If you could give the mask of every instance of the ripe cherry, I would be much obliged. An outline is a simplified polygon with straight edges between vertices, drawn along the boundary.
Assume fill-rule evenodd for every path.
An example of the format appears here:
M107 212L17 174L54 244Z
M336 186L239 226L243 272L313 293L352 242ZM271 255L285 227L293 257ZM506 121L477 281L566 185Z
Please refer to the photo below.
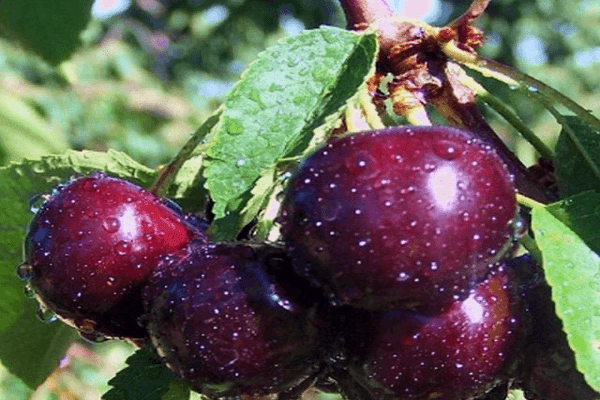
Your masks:
M524 334L524 325L522 304L513 276L508 270L500 268L497 272L476 287L465 300L457 300L439 313L429 315L404 310L378 311L369 311L369 316L362 315L356 326L359 332L347 337L345 344L348 352L348 372L369 391L376 399L388 394L403 399L432 399L461 400L473 398L483 394L508 380L517 361Z
M308 158L293 177L282 207L282 234L293 257L296 270L330 291L332 296L348 304L374 309L392 308L401 303L435 304L454 300L456 296L465 296L473 286L484 279L493 267L512 247L512 224L517 208L513 185L504 165L493 151L470 132L448 127L403 127L349 135L331 142Z
M161 256L185 248L193 237L204 238L203 225L193 218L186 217L170 203L132 183L98 173L77 179L56 189L35 216L29 227L25 243L25 262L19 269L20 275L27 278L41 304L69 324L78 329L82 336L93 340L102 336L111 337L142 338L147 334L136 322L142 313L141 288Z
M320 369L317 347L318 335L311 318L315 310L315 299L310 287L305 288L299 278L287 276L290 268L280 268L286 257L264 248L253 248L243 245L193 243L187 254L168 258L159 265L143 294L148 312L146 319L151 340L159 355L174 373L191 384L192 388L210 397L255 396L295 391L313 382L314 376Z

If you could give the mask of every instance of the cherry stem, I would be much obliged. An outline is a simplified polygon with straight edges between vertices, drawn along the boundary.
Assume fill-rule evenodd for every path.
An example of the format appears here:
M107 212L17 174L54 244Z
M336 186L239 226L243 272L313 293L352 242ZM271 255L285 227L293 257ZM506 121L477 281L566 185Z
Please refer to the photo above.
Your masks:
M448 25L450 27L457 28L461 26L468 26L482 14L485 10L489 4L490 0L474 0L466 12L459 17Z
M394 13L386 0L340 0L340 2L345 14L348 28L352 29L361 24L371 24L380 19L393 16Z
M191 137L181 149L177 155L161 170L157 178L151 187L150 191L160 196L166 195L168 189L174 180L183 165L191 156L198 146L206 136L212 130L219 120L222 112L223 111L219 110L212 115L193 133Z
M516 196L517 200L518 203L522 205L532 209L535 208L541 208L545 207L545 204L539 202L533 199L521 194L517 194Z
M541 202L547 203L558 200L537 181L517 157L506 145L489 125L480 111L473 102L461 102L446 89L443 93L431 99L432 103L441 114L450 122L476 132L489 142L507 165L508 169L515 176L515 186L520 192Z
M473 79L468 79L461 82L473 89L479 98L505 119L508 123L518 131L524 139L528 141L542 157L549 159L554 159L554 152L542 141L534 133L520 118L511 108L498 98L494 96L481 85Z

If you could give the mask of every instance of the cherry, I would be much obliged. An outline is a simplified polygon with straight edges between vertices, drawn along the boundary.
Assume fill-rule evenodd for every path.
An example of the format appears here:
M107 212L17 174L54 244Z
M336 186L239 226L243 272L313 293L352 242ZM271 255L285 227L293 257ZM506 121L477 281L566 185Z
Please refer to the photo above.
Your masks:
M186 255L169 257L158 266L143 293L148 313L145 318L152 343L169 368L182 379L189 382L192 388L210 397L255 396L296 391L306 388L314 379L320 368L318 353L318 333L311 318L316 305L310 286L304 287L301 280L289 275L289 266L283 253L263 247L253 248L245 245L192 243Z
M504 165L495 153L472 133L449 127L402 127L349 135L332 141L307 159L292 178L282 208L281 222L283 235L297 271L331 292L331 296L348 304L374 309L391 308L401 303L436 304L454 300L455 296L465 296L473 286L484 279L491 269L511 248L513 235L511 221L515 218L517 207L513 185Z
M204 238L201 221L191 217L186 217L169 202L132 183L97 172L78 179L56 189L37 213L30 225L25 242L25 263L19 267L19 274L27 279L44 309L48 309L76 329L85 337L94 341L102 336L111 337L141 338L147 335L145 331L136 321L142 313L141 288L162 255L185 248L193 237Z
M428 315L402 309L386 311L368 311L370 315L361 314L355 326L358 331L345 338L348 357L346 368L350 374L377 398L388 395L403 399L429 399L462 400L477 397L506 382L513 374L524 335L525 324L521 299L511 271L502 268L476 287L465 300L457 300L437 314Z

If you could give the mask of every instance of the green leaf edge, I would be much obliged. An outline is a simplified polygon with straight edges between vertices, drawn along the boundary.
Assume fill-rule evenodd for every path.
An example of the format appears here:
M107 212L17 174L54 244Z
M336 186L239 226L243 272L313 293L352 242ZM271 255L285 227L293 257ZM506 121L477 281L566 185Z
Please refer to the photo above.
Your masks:
M557 314L563 323L563 329L567 336L568 343L574 352L576 364L578 369L584 376L588 384L595 390L600 392L600 376L593 372L600 370L600 330L598 338L592 339L591 343L586 343L577 324L572 324L570 318L565 318L566 313L571 307L563 301L563 297L562 288L565 282L557 280L561 275L554 273L552 269L545 267L545 274L548 282L552 289L552 299L555 304ZM545 225L538 227L538 222L543 221L548 217L562 225L564 230L568 231L577 245L586 248L596 260L598 265L600 265L600 257L588 247L585 243L564 221L560 213L558 217L553 214L557 210L550 208L555 205L551 205L548 207L535 207L532 211L532 227L543 256L544 252L544 246L540 242L540 238L545 235ZM587 349L588 352L597 352L596 358L597 362L591 365L588 359L583 356L586 346L591 346L593 349ZM600 268L596 274L598 290L600 290ZM596 318L600 327L600 310L597 310ZM573 282L570 287L578 287L577 282Z

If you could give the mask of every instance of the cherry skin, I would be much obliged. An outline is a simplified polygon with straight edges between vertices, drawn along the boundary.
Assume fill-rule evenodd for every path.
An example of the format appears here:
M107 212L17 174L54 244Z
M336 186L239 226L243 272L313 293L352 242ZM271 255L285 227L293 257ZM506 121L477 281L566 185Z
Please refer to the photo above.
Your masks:
M193 389L211 398L241 396L253 397L284 392L296 392L297 388L306 388L320 369L318 353L318 332L310 318L315 309L311 286L304 288L299 279L288 276L289 268L273 268L274 257L267 250L243 245L193 243L184 256L174 256L163 261L154 272L144 293L147 314L145 318L151 340L158 354L175 374L189 383Z
M186 217L170 203L134 184L98 172L78 179L56 189L35 216L29 227L25 242L25 262L19 269L20 276L27 278L43 308L47 308L67 323L75 327L83 336L92 340L104 337L142 338L146 336L146 330L137 324L137 319L143 312L141 289L147 277L163 255L183 249L194 238L205 238L201 223L192 217Z
M389 396L404 399L431 399L462 400L477 397L506 382L514 372L524 334L524 321L522 303L514 281L514 277L508 270L500 269L476 287L465 300L458 300L437 314L429 315L404 310L370 311L368 316L362 315L356 329L364 331L345 339L348 351L348 372L377 398Z
M511 224L517 209L514 188L503 163L493 151L470 132L448 127L403 127L349 135L332 141L307 159L292 178L282 208L282 234L293 257L295 270L331 292L333 299L352 305L372 309L392 308L402 303L430 304L453 300L455 295L465 296L473 286L484 279L494 264L501 260L511 246L513 234Z

